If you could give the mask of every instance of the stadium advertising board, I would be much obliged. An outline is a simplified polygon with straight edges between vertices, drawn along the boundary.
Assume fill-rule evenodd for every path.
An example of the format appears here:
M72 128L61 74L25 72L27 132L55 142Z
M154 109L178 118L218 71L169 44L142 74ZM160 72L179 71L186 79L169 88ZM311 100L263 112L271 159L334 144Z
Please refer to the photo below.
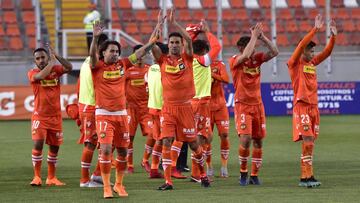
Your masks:
M319 102L318 106L321 114L360 114L360 82L318 82L318 98ZM265 107L266 115L288 115L292 114L293 102L293 91L291 83L261 83L261 90L263 101ZM233 115L234 97L234 89L232 84L224 86L227 102L227 106L231 115Z
M31 114L34 108L33 104L34 96L32 90L30 86L0 86L0 120L8 120L27 119L31 119ZM76 85L62 85L61 88L60 102L61 106L62 114L64 118L67 117L65 110L67 104L75 103L77 102Z

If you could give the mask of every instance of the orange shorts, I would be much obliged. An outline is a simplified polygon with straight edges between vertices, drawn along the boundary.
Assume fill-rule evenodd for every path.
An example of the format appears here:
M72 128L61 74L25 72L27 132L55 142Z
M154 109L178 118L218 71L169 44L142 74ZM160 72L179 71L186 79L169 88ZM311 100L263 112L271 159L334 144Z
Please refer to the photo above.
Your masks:
M301 140L302 140L302 136L315 136L315 140L319 134L319 131L320 117L318 108L316 104L310 104L299 102L295 104L293 111L293 141L295 142Z
M253 139L263 139L266 135L265 113L263 104L251 105L249 105L241 103L235 103L235 118L236 128L238 135L251 135Z
M149 111L150 110L146 107L139 107L137 108L129 107L127 110L129 118L129 130L130 136L135 136L138 124L139 125L140 124L141 129L143 137L148 135L151 134L151 130L150 126L152 122L152 118L150 114L148 113Z
M160 120L161 126L161 138L175 137L177 141L188 142L193 142L197 139L195 127L195 122L191 104L187 103L182 105L164 105L162 109Z
M215 125L216 125L219 135L227 134L228 136L229 132L229 114L226 105L223 105L222 108L215 111L211 111L211 129L213 130Z
M212 135L211 125L209 100L203 100L193 99L191 103L194 114L195 122L196 129L197 135L200 135L206 138L207 138Z
M95 116L96 120L96 130L98 137L98 142L101 144L112 144L116 147L125 147L127 148L130 142L130 140L128 128L128 119L127 115L97 115Z
M45 143L49 145L58 146L60 146L63 142L62 123L62 119L61 115L52 117L42 117L35 115L33 115L31 121L32 126L31 124L32 139L33 141L42 140L46 140Z
M78 142L79 144L83 144L87 142L93 144L93 145L97 145L98 139L96 132L95 113L96 112L80 112L80 121L81 119L80 132L81 134L79 139Z
M153 124L152 125L152 134L151 134L153 139L157 140L161 140L161 136L160 121L160 116L158 115L152 115Z

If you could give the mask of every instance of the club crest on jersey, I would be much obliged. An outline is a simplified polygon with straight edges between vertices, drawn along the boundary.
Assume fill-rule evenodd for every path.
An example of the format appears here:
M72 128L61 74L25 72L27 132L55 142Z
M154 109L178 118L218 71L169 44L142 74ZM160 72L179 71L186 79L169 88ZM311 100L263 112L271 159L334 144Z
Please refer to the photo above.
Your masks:
M260 74L260 67L250 68L246 66L243 68L244 73L246 73L252 75L256 75Z
M304 65L303 72L306 73L312 74L316 74L316 66L315 66L312 64L308 65Z
M131 85L134 86L140 86L145 84L145 80L143 79L133 79L135 80L131 80Z
M107 133L101 133L100 136L101 138L105 138L106 134Z
M310 129L308 125L304 125L303 127L304 131L308 131Z
M246 124L242 123L240 126L240 127L242 130L246 129Z
M41 87L42 86L57 86L58 82L58 79L53 79L51 80L40 80Z

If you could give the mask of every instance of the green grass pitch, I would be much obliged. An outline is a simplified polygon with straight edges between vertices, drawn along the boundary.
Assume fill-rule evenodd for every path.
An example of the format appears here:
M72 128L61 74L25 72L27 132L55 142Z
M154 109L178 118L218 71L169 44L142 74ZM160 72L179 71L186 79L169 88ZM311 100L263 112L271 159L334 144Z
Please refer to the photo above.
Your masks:
M238 139L235 132L233 119L231 123L231 131L230 135L231 145L229 164L230 177L226 179L216 178L209 189L201 188L199 184L191 183L187 180L174 180L175 190L162 192L155 190L164 180L150 180L143 170L140 165L145 139L138 133L135 139L134 154L135 174L125 176L125 185L130 196L124 199L116 198L108 201L141 202L359 202L360 188L360 116L321 116L320 135L315 145L314 160L314 171L316 176L322 183L321 187L313 189L301 188L297 187L300 171L299 163L300 155L300 145L291 141L291 117L267 117L267 136L264 141L263 166L259 176L263 185L241 187L238 183L239 169L238 158ZM31 151L32 145L29 121L0 121L0 202L103 202L101 188L79 188L81 146L75 143L79 134L74 122L66 119L63 124L65 141L60 149L57 176L68 185L61 187L31 187L29 183L33 175L31 159ZM218 177L220 165L219 139L216 134L213 143L213 162L216 174ZM47 166L45 158L43 164L43 182L45 182ZM47 154L46 147L43 154Z

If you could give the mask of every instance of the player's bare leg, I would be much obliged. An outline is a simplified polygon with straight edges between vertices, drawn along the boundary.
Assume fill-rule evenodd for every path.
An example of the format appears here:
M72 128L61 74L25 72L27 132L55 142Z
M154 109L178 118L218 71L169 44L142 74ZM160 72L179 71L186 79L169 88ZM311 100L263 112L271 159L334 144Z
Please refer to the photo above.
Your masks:
M247 164L249 157L249 152L251 137L250 135L240 135L239 138L240 142L239 147L239 154L240 172L239 183L241 186L245 186L248 184L247 179L248 173Z
M227 167L229 155L229 141L228 134L226 133L220 135L220 139L221 143L220 142L221 152L221 166L220 177L225 178L227 178L229 176L228 171L228 167Z

